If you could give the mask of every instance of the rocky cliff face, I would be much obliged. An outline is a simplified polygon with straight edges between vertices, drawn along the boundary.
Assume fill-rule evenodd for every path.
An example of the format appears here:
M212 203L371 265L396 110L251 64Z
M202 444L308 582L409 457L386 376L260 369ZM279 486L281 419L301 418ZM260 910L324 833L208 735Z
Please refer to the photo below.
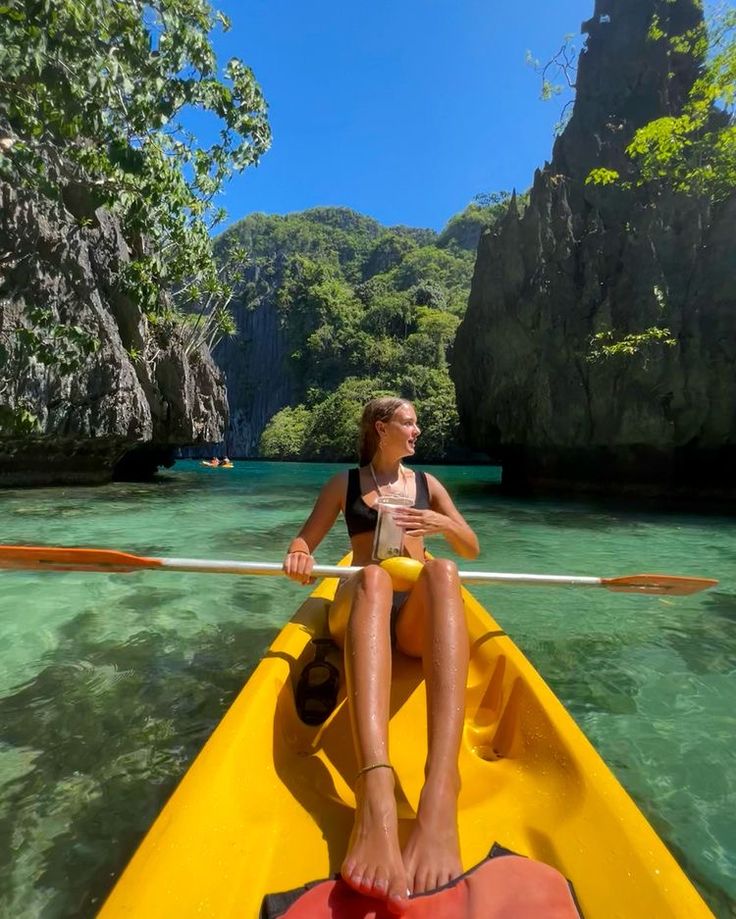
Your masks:
M289 368L287 343L273 298L266 296L253 306L238 305L232 310L239 331L236 337L224 340L214 349L214 359L226 374L229 403L231 407L230 422L225 439L226 455L241 457L257 456L260 436L273 415L293 401L296 385Z
M590 170L598 166L630 171L624 150L635 129L657 116L678 112L697 73L696 63L686 55L667 61L663 43L648 42L647 34L658 0L597 0L594 17L583 26L589 37L579 65L575 106L571 121L555 145L552 160L536 173L528 207L521 218L513 202L501 227L481 238L467 314L458 332L451 372L456 385L461 421L471 444L503 462L505 486L655 492L669 494L736 494L732 475L736 464L736 377L733 370L736 324L736 196L717 206L664 191L584 185ZM607 329L634 335L656 325L668 328L677 345L651 344L635 355L591 360L593 335ZM678 34L701 20L695 0L668 2L670 34Z
M62 204L52 204L0 182L0 464L0 485L53 484L107 481L115 474L135 478L151 474L159 464L170 464L173 449L184 444L222 440L228 412L222 377L206 351L188 354L171 330L152 331L134 303L122 292L121 274L129 260L128 247L115 220L104 210L92 207L82 191ZM73 368L65 366L64 351L75 338L94 338L98 346ZM28 342L36 315L43 313L43 348L62 360L45 360L29 355Z

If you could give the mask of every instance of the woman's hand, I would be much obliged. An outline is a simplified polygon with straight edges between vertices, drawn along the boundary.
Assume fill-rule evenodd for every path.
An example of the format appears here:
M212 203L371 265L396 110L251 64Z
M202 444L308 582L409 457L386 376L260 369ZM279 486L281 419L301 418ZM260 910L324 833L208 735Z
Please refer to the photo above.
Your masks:
M311 575L315 560L311 554L305 551L300 550L288 552L283 563L283 570L289 578L305 585L313 583L315 579Z
M394 521L405 530L407 536L414 537L422 537L443 534L453 527L453 521L447 516L434 510L409 507L394 511Z

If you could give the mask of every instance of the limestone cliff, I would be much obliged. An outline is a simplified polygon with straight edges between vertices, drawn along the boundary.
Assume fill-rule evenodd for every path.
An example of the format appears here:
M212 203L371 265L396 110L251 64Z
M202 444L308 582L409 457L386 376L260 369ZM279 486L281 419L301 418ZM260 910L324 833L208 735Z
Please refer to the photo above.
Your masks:
M222 341L214 350L214 358L226 376L231 418L225 438L225 451L229 456L246 457L258 456L259 439L270 418L292 402L298 388L289 367L287 341L273 296L262 296L256 304L238 304L232 309L238 330L237 336Z
M0 485L87 483L107 481L114 475L137 477L149 475L161 464L170 464L174 448L191 443L221 440L228 411L221 375L204 349L188 355L173 329L150 329L144 316L124 293L120 277L129 260L129 249L116 221L104 209L95 208L82 188L75 197L68 188L63 202L53 203L0 182ZM61 361L40 359L25 346L39 311L44 314L45 351L63 350L67 335L88 336L98 344L74 369ZM66 335L54 337L63 326Z
M513 201L502 224L481 238L468 309L457 336L452 369L461 420L470 443L504 463L504 486L656 492L666 494L736 494L732 477L736 464L736 377L733 370L736 326L736 195L718 205L661 190L585 185L587 174L595 166L631 170L623 151L636 128L661 115L678 112L699 69L686 54L667 60L664 44L646 40L653 14L663 5L655 0L597 0L593 18L582 26L589 36L579 63L576 100L571 120L555 145L551 162L536 173L528 207L521 218ZM607 329L634 335L657 324L670 330L677 346L650 345L635 356L591 360L593 335ZM670 34L679 34L701 20L696 0L675 0L666 4Z

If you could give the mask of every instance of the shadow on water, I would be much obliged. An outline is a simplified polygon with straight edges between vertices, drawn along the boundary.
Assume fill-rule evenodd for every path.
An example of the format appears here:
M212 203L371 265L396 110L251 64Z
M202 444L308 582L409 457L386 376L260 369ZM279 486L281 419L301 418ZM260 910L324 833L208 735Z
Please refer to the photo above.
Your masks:
M669 517L683 523L693 518L732 525L736 510L736 500L729 503L719 499L682 499L659 496L602 494L574 491L517 493L505 490L500 483L483 479L462 479L450 482L449 477L443 475L443 481L448 484L456 503L479 501L487 509L489 502L498 511L511 519L521 515L525 521L549 523L595 529L604 529L615 523L625 522L630 525L650 522L667 523Z
M679 653L693 674L733 674L736 668L736 594L713 590L702 599L703 615L688 622L686 627L665 627L662 632L663 641Z
M570 713L578 720L590 711L620 714L634 714L637 710L636 698L640 683L621 670L619 659L621 639L616 636L593 639L589 636L577 640L569 637L558 640L541 640L529 653L539 671L543 673L555 692L564 702Z
M93 640L99 624L97 614L82 614L64 626L58 648L46 656L44 669L32 680L0 700L0 748L16 752L28 765L27 771L5 785L0 816L0 914L53 919L94 915L109 889L175 785L235 697L275 633L273 628L248 628L237 622L203 629L186 642L177 631L139 631L126 642ZM27 901L28 880L43 899L32 906ZM39 834L45 838L41 854L28 858L31 840L36 847Z

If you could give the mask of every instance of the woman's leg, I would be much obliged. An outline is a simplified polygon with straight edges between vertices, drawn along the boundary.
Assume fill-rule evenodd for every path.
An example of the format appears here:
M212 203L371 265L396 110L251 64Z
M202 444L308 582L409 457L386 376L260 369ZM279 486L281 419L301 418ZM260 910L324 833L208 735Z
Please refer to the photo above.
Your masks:
M425 770L425 783L420 798L415 827L403 853L410 891L418 893L436 888L462 873L457 824L457 800L460 788L458 760L464 720L464 708L469 652L469 641L456 565L447 559L432 559L427 561L409 597L399 613L396 629L398 647L405 653L422 658L427 694L428 729L428 754Z
M379 566L369 565L340 587L330 611L330 625L333 637L344 642L347 689L358 768L389 763L388 734L391 670L390 620L393 592L389 575ZM347 854L341 869L342 876L350 885L367 894L387 898L398 906L406 896L407 882L399 845L393 771L389 768L379 767L360 774L356 782L356 816Z

